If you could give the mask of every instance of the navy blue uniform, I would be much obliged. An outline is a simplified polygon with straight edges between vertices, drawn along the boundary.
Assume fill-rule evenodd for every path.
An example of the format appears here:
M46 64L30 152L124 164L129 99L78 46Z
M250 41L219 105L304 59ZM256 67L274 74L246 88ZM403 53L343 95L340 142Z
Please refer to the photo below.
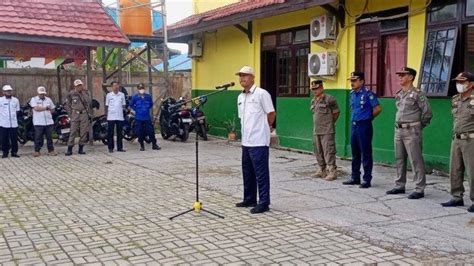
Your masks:
M372 147L373 129L372 125L373 113L373 108L379 105L377 97L372 91L363 86L357 91L352 90L350 96L350 103L352 112L351 117L351 138L352 160L352 171L351 176L352 180L359 182L361 173L360 168L362 162L364 170L363 178L364 182L370 184L372 179L372 170L373 166Z
M156 145L156 141L154 129L153 125L151 120L150 111L153 106L153 102L151 96L148 94L144 94L142 98L138 93L132 97L132 99L130 103L130 107L135 111L135 131L138 137L138 142L143 146L146 135L149 137L153 145Z

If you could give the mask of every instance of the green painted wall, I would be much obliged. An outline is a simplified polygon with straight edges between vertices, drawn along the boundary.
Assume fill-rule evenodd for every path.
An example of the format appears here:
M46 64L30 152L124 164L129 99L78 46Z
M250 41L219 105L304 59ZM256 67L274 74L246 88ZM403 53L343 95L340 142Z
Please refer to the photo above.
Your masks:
M311 98L279 97L277 101L277 131L281 146L308 151L313 151L312 138L312 116L309 106ZM431 124L424 131L424 156L428 169L435 168L447 171L449 167L449 155L452 129L451 100L443 98L429 99L433 112L434 117ZM375 161L390 164L394 164L394 145L393 138L394 134L395 102L394 98L381 98L380 101L383 111L374 121L374 133L373 148ZM226 136L227 132L222 123L235 115L238 129L241 129L237 115L236 99L241 91L232 90L211 96L203 109L211 126L211 135ZM325 92L332 95L337 99L341 112L336 127L336 136L337 156L342 157L351 157L350 136L349 90L341 89L329 89ZM214 90L193 90L193 96L201 95L212 92Z

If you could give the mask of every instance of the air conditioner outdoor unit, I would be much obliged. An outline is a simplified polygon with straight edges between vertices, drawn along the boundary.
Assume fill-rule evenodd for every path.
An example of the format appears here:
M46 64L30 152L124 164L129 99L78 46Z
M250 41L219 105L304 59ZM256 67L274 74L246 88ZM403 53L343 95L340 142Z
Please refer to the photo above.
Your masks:
M194 58L195 57L202 57L203 51L203 43L201 39L192 39L188 44L188 57Z
M308 54L308 74L310 77L319 76L332 76L336 74L337 62L337 52L323 52L321 53Z
M334 40L336 39L337 27L337 21L335 16L327 14L313 18L310 25L311 37L311 41L315 41Z

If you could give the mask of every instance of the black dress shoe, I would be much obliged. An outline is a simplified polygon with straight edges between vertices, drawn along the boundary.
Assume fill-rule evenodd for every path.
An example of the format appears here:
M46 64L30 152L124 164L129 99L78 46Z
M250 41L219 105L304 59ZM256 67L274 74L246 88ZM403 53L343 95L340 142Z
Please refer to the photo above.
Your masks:
M155 144L155 145L152 146L152 150L161 150L161 147Z
M237 207L253 207L257 206L257 203L255 202L243 202L245 201L237 203L234 205Z
M466 210L469 212L474 212L474 204L473 204Z
M140 150L141 151L145 151L145 148L141 147Z
M451 207L464 206L464 202L462 198L460 199L452 199L447 202L441 203L441 206L446 207Z
M120 149L116 151L120 152L126 152L126 150L122 149Z
M408 199L420 199L424 197L424 192L412 192L408 197Z
M363 189L367 188L370 188L371 186L371 184L367 182L363 182L365 183L360 184L359 188L365 188Z
M109 150L111 149L107 150L110 152L108 153L113 153L113 150Z
M267 211L269 211L269 206L267 205L259 204L257 205L253 208L250 210L250 213L254 214L263 213Z
M19 155L15 153L16 154L12 154L11 157L17 158L21 158L20 157Z
M4 154L3 153L2 158L8 158L8 154Z
M386 194L391 195L399 194L403 194L405 193L405 189L403 188L394 188L388 191L386 191Z
M360 180L356 180L350 179L345 181L341 184L346 185L359 185L361 184Z

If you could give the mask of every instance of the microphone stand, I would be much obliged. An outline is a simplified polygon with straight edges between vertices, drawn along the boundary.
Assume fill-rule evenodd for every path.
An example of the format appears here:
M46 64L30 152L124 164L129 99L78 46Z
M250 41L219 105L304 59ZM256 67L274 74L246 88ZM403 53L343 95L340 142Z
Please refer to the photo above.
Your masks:
M214 212L203 209L202 204L199 198L199 163L198 165L199 159L199 141L197 131L195 137L195 171L196 193L196 198L192 208L185 211L169 218L171 220L172 220L178 217L186 214L193 211L198 212L202 211L203 212L208 213L224 220L224 216L221 215ZM185 102L174 105L172 107L177 107L181 105L184 105L190 102L196 103L198 106L201 102L201 98L207 97L224 91L228 89L228 85L211 93L204 95L199 96ZM196 119L193 123L199 123Z

